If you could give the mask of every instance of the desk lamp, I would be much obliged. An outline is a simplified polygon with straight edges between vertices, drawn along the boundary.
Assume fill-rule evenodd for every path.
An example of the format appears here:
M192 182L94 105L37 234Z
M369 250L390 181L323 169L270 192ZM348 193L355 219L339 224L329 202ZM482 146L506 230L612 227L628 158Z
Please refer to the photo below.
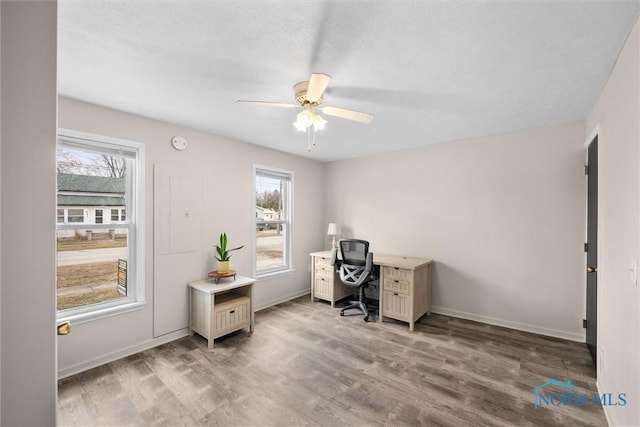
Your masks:
M329 223L327 234L333 237L332 244L332 249L337 247L336 244L336 235L340 235L341 231L339 225L335 223Z

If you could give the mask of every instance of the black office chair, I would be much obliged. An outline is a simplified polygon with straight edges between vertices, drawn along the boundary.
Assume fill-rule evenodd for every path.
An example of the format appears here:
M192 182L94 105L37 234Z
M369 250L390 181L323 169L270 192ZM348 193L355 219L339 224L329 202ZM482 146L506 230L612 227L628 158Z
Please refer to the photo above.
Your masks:
M373 263L373 253L368 251L369 241L354 239L341 239L338 243L338 248L332 249L332 259L331 263L337 267L341 281L346 285L352 287L357 288L359 297L358 301L349 301L349 304L341 309L340 314L343 317L348 310L356 309L356 314L364 313L364 321L369 321L369 312L366 305L365 292L365 288L372 279ZM338 259L337 252L339 247L342 259Z

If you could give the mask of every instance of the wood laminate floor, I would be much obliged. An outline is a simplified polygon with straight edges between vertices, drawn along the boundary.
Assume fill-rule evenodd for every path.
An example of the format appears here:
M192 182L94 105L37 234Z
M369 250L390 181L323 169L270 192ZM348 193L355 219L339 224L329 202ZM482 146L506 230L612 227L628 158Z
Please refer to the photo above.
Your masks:
M606 425L602 409L598 407L555 406L534 408L532 389L550 379L569 380L577 392L596 393L594 374L586 345L434 314L421 319L412 333L402 322L364 323L361 316L342 317L325 302L310 303L308 296L256 312L256 328L252 335L242 331L216 341L215 348L209 351L205 339L198 336L186 337L59 381L58 425L99 426L265 426L269 425L350 426L478 426L543 426Z

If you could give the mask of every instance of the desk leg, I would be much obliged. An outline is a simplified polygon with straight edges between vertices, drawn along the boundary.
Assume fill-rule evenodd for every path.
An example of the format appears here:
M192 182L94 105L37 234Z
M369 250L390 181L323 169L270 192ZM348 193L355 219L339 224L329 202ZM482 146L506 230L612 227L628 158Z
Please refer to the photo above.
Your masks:
M414 331L414 327L415 323L416 322L413 321L409 322L409 329L410 331Z
M215 294L211 292L210 297L210 303L208 309L209 328L208 339L208 348L212 350L214 346L215 324Z
M253 333L254 329L255 316L254 303L253 296L254 284L252 284L248 286L248 296L250 300L250 333Z

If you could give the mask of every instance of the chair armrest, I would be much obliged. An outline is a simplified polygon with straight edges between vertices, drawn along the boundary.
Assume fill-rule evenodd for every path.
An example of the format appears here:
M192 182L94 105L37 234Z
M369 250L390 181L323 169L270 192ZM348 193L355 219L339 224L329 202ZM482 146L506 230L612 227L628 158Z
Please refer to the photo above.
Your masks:
M365 271L370 273L373 269L373 254L372 252L368 252L367 255L365 267Z

